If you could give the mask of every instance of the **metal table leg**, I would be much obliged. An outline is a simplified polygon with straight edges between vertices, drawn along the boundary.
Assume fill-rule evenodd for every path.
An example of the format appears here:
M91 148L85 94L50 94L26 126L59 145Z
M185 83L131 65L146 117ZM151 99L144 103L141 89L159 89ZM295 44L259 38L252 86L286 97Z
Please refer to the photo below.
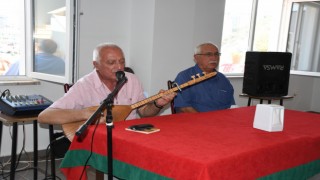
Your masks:
M53 180L57 179L56 178L55 169L55 153L53 148L53 144L50 144L51 160L51 175ZM50 143L52 143L55 139L53 135L54 135L53 125L50 124L49 127L49 133Z
M250 106L251 104L251 97L248 97L248 101L247 106Z
M17 122L14 122L13 125L12 143L11 160L10 176L10 180L14 180L15 178L16 162L16 158L17 142Z
M2 136L3 123L4 122L0 121L0 153L1 155L1 150Z
M37 178L38 166L38 125L37 120L34 120L33 123L33 131L34 135L33 133L34 139L34 178L35 180L39 178Z

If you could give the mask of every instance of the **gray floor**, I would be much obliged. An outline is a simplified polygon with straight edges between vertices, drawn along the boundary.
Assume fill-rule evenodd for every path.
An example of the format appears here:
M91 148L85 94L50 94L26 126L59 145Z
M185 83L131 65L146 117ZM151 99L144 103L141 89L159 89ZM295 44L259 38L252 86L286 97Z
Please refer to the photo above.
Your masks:
M317 175L307 180L320 180L320 174Z
M20 161L15 174L15 179L18 180L34 180L34 175L33 162L33 158L31 157L32 153L24 153ZM46 158L45 153L40 151L39 153L38 166L37 180L46 180L53 179L51 175L51 164L50 157L47 162ZM1 164L0 169L0 180L9 180L10 178L10 157L2 157L0 160ZM54 179L61 180L67 180L59 169L60 164L62 159L56 159L56 178ZM95 172L93 169L89 169L87 173L88 175L88 180L95 179ZM47 168L47 173L46 171ZM108 178L103 178L106 179Z

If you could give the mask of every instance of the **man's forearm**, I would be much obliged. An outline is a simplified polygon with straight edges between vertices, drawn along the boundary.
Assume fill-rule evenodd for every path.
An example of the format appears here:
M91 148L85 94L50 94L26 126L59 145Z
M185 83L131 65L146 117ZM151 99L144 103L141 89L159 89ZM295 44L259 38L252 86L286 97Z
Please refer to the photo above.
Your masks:
M157 105L154 102L146 104L144 107L142 107L138 110L140 115L143 117L147 117L154 116L158 114L162 108L163 107L161 107Z
M61 109L47 108L39 114L38 118L38 122L40 123L55 124L62 124L80 121L86 120L89 116L90 118L90 112L86 110L77 110Z

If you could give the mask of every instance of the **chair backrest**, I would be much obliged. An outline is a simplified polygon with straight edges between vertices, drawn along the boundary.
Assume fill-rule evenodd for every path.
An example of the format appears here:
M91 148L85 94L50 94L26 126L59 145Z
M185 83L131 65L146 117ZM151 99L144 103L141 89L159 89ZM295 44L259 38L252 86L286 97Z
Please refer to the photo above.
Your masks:
M70 84L66 83L65 85L64 83L64 89L65 93L69 91L68 90L72 87L73 84Z
M172 114L176 114L176 112L174 106L174 100L172 100L170 104L171 112ZM174 82L169 80L167 81L168 89L170 89L174 87Z
M126 72L130 72L130 73L134 74L134 72L132 68L128 67L124 67L124 71Z

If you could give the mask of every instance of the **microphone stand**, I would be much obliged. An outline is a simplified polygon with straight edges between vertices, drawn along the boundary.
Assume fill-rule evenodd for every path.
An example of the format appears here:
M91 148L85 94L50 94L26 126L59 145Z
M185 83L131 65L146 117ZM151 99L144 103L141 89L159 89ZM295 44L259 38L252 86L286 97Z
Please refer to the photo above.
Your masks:
M114 98L122 87L127 81L127 79L124 75L118 82L115 88L101 104L94 114L76 131L76 136L80 136L87 128L96 118L99 115L103 112L104 107L106 107L107 114L106 117L107 137L107 147L108 153L107 151L108 159L108 180L112 180L113 178L113 163L112 144L112 135L113 121L112 110L114 99Z
M108 153L107 151L108 157L108 180L112 180L113 178L113 162L112 143L112 135L113 121L112 110L114 99L118 92L125 83L126 83L127 79L128 78L124 77L123 78L119 80L115 88L112 93L110 93L106 99L105 98L104 102L106 105L107 114L106 119L107 137L107 145Z

